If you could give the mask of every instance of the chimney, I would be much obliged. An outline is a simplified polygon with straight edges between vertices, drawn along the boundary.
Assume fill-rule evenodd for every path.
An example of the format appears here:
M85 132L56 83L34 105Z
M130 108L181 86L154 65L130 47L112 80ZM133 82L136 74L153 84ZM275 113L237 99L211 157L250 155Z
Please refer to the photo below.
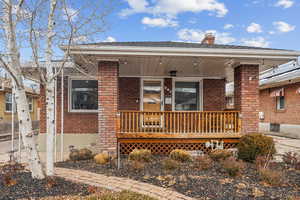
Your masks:
M202 44L213 45L215 41L215 35L214 37L213 33L206 33L204 38L201 43Z

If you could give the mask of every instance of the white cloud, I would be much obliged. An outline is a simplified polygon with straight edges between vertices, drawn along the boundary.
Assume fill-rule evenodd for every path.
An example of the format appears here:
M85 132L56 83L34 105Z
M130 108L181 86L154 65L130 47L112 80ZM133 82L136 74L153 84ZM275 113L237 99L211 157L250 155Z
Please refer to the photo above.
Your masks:
M242 43L247 46L260 47L268 47L270 43L264 38L262 37L255 37L257 38L246 39L242 39Z
M225 5L217 0L184 0L186 1L178 0L158 0L154 1L148 0L126 0L130 8L123 9L120 13L121 16L126 16L137 13L161 14L169 16L176 17L177 14L185 12L192 12L196 13L197 12L208 11L216 14L217 17L222 17L226 15L228 11ZM152 2L151 6L148 1Z
M141 23L149 26L152 27L174 27L178 26L178 22L170 19L158 18L154 18L144 17L141 22L143 22Z
M201 42L203 39L206 33L212 33L215 35L216 39L216 44L229 44L234 42L237 40L233 37L232 37L230 33L224 32L219 32L215 30L210 30L204 31L196 29L182 29L177 32L177 35L180 40L191 42Z
M83 35L79 36L75 37L74 36L73 41L77 43L82 42L86 42L88 40L87 36Z
M278 0L276 4L274 5L278 7L288 8L292 7L294 3L292 0Z
M116 39L114 37L110 36L109 36L104 40L102 41L105 42L116 42Z
M247 32L252 33L261 33L262 32L262 28L261 25L253 22L247 27Z
M296 26L293 26L285 22L281 21L275 21L277 22L273 22L273 24L278 32L280 32L284 33L289 32L295 30Z
M225 30L233 28L235 26L232 24L225 24L224 27Z
M268 33L272 35L275 34L275 31L269 31Z

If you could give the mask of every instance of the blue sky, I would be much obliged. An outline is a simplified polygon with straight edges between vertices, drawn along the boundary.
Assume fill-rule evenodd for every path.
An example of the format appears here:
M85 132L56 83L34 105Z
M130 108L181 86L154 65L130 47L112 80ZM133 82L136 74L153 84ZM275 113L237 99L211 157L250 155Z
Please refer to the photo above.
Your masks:
M206 32L213 32L216 36L216 42L220 44L226 44L243 45L265 47L300 50L300 0L122 0L108 18L109 28L102 36L100 40L105 41L177 41L200 42Z

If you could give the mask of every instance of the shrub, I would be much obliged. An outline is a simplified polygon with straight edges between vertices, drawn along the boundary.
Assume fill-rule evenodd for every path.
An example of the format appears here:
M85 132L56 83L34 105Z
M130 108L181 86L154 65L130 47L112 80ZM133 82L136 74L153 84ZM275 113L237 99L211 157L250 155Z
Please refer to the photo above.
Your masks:
M129 162L129 164L131 168L131 169L139 171L140 170L144 169L145 167L145 162L137 161L138 160L133 160Z
M288 166L299 170L300 168L300 155L294 152L286 152L282 157L283 162Z
M256 167L257 169L262 168L268 167L268 166L270 162L270 160L271 159L267 158L267 156L257 156L255 162Z
M148 162L151 160L152 155L150 150L144 149L134 149L129 155L128 159L131 161Z
M79 159L82 160L88 160L93 158L93 154L92 151L86 148L83 148L79 150Z
M101 153L94 156L94 161L98 164L102 164L102 165L107 163L109 162L109 158L108 154L104 153Z
M195 159L195 167L200 169L202 170L206 170L212 167L213 165L213 160L207 155L202 155L204 156L200 156Z
M256 157L259 156L267 156L271 158L272 158L275 153L276 153L275 146L274 142L272 138L261 134L247 134L249 135L244 135L240 140L238 146L238 158L248 162L252 162L255 161Z
M185 162L193 160L192 159L192 157L187 151L179 149L174 149L176 150L171 151L169 155L170 158L177 161L181 162Z
M72 161L78 161L79 159L79 151L80 150L75 149L71 150L71 151L69 155L69 159Z
M283 181L283 175L282 171L278 170L274 170L267 168L259 168L258 172L259 172L260 177L262 180L263 181L269 184L274 186L276 185L280 185Z
M86 148L84 148L79 150L75 149L71 149L71 151L69 155L69 159L73 161L86 160L92 159L93 157L92 151Z
M216 161L223 160L224 160L229 157L232 156L232 153L229 151L225 149L214 149L216 150L212 150L209 155L212 159Z
M179 165L178 161L168 158L169 159L166 159L162 161L162 165L163 169L168 170L173 170L178 169L180 164Z
M228 174L230 176L234 177L240 175L241 173L245 168L246 167L244 162L240 160L236 160L234 157L230 157L226 159L221 161L221 165L223 168Z

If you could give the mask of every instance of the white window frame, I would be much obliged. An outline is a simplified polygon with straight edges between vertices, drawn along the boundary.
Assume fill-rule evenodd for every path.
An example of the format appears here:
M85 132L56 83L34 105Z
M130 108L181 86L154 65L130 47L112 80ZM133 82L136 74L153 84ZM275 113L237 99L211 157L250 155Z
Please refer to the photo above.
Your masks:
M143 111L143 106L144 98L143 100L144 85L144 81L160 81L161 83L161 111L164 111L164 79L160 78L151 78L153 79L147 78L140 78L141 82L140 83L141 87L140 85L140 111Z
M176 111L175 108L175 83L178 82L198 82L199 84L199 92L198 90L199 96L199 110L196 111L203 111L203 78L194 78L188 77L184 78L178 77L173 77L172 80L172 111Z
M95 79L83 77L69 77L68 80L68 112L77 113L97 113L98 111L98 109L94 110L80 109L81 110L73 109L72 108L72 81L75 80L80 80L84 81L85 80L90 81L88 80L93 80L98 81ZM99 107L98 97L97 100L97 101ZM98 89L99 91L99 88Z
M279 110L285 110L286 104L286 100L285 96L277 96L276 99L276 109ZM284 99L284 101L283 108L280 108L280 97L283 97Z
M9 102L7 102L6 97L7 94L13 95L12 94L11 92L6 92L4 96L4 98L5 102L4 100L5 112L8 113L12 113L12 110L11 111L6 109L6 104L11 104L12 105L13 101ZM13 110L13 105L12 107L11 105L12 108ZM13 98L12 96L11 99Z

